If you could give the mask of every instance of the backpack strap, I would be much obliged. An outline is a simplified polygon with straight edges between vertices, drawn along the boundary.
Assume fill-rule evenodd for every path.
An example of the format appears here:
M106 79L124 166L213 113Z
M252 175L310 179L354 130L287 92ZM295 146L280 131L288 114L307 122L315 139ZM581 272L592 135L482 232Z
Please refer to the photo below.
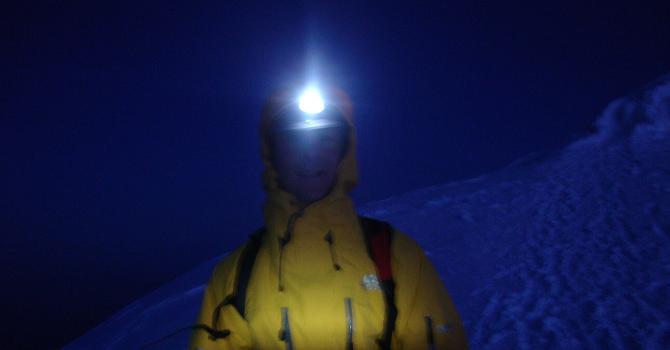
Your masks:
M361 216L359 217L370 257L374 261L380 281L380 286L384 295L386 307L384 328L382 336L377 342L381 349L390 349L391 345L392 334L395 328L395 323L397 316L397 308L395 302L395 284L392 273L391 260L391 245L393 229L389 223L372 218Z
M187 329L199 330L203 330L207 332L211 340L215 340L221 338L225 338L231 334L230 329L221 329L219 323L221 310L224 306L232 304L244 318L247 289L253 266L261 243L261 239L266 230L262 227L254 232L240 254L238 261L233 292L224 298L214 309L212 313L212 323L211 327L204 324L197 324L177 331L152 343L146 344L143 348L155 345L176 334L177 333Z
M234 291L227 304L232 304L243 318L245 317L245 310L247 290L254 263L261 244L262 237L265 232L265 227L261 227L254 232L250 237L240 256L238 266Z

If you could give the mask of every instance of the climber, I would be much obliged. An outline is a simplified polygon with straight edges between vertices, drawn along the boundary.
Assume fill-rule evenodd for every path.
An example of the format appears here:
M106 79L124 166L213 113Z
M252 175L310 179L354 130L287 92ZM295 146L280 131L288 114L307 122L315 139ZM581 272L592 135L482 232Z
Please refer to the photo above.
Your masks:
M226 256L216 267L208 283L189 349L339 349L467 349L466 335L457 311L437 271L414 239L385 222L358 215L349 193L357 185L356 141L351 102L341 90L310 87L301 95L290 89L274 94L264 105L260 127L261 155L264 166L263 185L267 195L264 207L264 227L258 230L247 243Z

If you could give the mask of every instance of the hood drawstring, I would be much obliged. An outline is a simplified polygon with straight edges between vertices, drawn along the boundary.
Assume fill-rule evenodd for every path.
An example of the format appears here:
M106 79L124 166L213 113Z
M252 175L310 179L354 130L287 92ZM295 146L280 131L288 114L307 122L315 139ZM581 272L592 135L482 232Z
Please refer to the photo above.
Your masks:
M298 217L302 216L304 212L304 208L302 208L291 215L288 221L287 228L283 236L279 238L279 244L280 248L279 257L278 285L278 289L281 293L284 290L282 276L283 254L284 248L287 243L291 240L292 233L294 228L294 224Z
M334 248L334 241L332 236L332 232L330 229L326 235L325 234L324 240L328 242L329 246L329 249L331 257L332 262L334 269L338 271L341 270L341 266L338 264L337 259Z

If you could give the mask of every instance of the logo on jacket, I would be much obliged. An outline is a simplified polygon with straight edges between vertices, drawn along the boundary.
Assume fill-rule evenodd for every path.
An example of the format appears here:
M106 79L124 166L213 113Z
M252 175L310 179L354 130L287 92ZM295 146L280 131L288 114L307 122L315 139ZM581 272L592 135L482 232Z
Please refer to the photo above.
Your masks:
M442 333L446 333L450 331L453 327L451 324L438 324L436 327L437 331Z
M362 283L363 287L367 290L381 290L381 287L380 282L376 274L366 274L368 275L364 275L362 279Z

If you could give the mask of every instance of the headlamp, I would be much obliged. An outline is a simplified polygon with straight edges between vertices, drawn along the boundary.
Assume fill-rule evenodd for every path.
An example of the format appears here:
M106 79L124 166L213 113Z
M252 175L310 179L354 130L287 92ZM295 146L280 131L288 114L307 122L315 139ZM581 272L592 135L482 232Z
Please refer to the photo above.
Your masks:
M278 112L275 118L275 122L272 129L276 131L299 130L311 130L332 127L340 127L348 125L346 121L338 109L333 106L327 104L327 100L324 100L318 89L311 87L305 90L298 98L296 102L290 104Z
M300 96L299 101L299 109L304 112L308 114L318 114L324 110L324 103L322 98L318 90L312 88L307 90Z

